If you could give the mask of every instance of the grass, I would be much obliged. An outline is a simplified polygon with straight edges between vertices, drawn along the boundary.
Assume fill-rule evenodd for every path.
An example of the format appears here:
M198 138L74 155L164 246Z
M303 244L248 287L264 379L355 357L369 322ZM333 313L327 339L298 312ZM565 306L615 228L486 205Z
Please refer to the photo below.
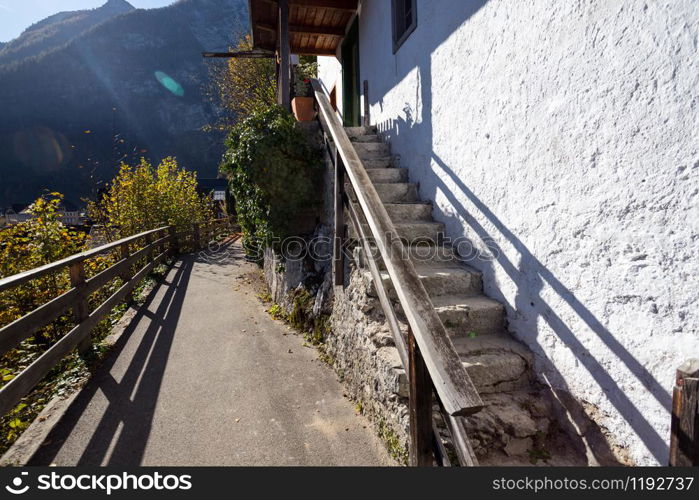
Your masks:
M407 447L403 444L398 436L388 423L383 419L379 419L377 423L378 436L384 443L391 457L403 465L407 465L409 456Z

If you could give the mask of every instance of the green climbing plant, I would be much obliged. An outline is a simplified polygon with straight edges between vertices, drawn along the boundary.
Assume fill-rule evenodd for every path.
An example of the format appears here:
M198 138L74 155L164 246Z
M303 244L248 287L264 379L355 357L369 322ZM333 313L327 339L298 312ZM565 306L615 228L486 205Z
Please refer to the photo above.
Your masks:
M295 217L320 202L318 192L322 176L321 171L322 165L320 152L310 144L306 136L297 127L297 123L292 115L276 104L254 112L233 127L226 142L226 150L220 169L229 179L238 217L243 233L245 247L249 255L257 259L261 258L261 249L267 246L274 246L284 238L291 235Z

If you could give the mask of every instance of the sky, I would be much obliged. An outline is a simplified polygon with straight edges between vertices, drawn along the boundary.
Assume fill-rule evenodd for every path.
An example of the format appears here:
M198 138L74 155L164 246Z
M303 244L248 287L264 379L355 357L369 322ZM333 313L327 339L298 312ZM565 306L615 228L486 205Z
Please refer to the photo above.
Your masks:
M6 42L17 37L23 30L32 24L58 12L95 8L104 4L108 0L0 0L0 42ZM137 8L154 8L172 4L176 0L126 0Z

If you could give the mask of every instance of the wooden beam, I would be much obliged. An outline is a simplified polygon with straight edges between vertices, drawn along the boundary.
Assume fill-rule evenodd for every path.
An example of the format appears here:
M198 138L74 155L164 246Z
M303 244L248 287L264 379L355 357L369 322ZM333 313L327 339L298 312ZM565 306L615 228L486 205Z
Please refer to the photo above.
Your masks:
M207 58L273 58L275 57L273 52L254 50L252 51L245 51L223 52L202 52L202 57Z
M290 0L290 4L296 6L305 7L322 8L354 12L358 9L358 0Z
M316 49L312 47L306 47L292 46L290 51L294 54L300 55L321 56L336 56L336 51L332 49Z
M285 110L290 110L290 56L289 25L289 9L288 0L278 0L279 12L278 16L279 28L278 34L280 63L279 68L279 94L278 102Z
M344 29L335 27L314 26L306 25L290 25L289 28L290 33L303 34L314 34L333 37L344 37L345 33ZM277 33L274 25L266 23L259 22L254 25L261 30Z
M358 0L288 0L289 6L309 7L330 9L354 12L358 9ZM269 3L278 3L278 0L263 0Z

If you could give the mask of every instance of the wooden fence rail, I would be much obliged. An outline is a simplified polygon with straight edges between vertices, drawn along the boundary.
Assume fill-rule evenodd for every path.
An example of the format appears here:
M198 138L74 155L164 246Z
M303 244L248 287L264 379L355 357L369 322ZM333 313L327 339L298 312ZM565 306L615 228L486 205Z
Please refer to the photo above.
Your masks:
M75 326L5 385L0 391L0 416L7 414L43 379L54 366L77 347L82 353L91 346L91 330L120 303L128 301L134 289L157 265L165 261L167 257L176 255L187 239L192 238L194 250L200 249L199 242L212 239L230 229L230 218L223 218L201 224L205 228L200 237L198 224L188 231L176 232L173 226L165 226L140 233L19 274L0 279L0 292L9 291L32 280L69 269L71 288L62 294L0 329L0 357L69 310L73 310ZM108 268L88 279L85 275L85 261L111 251L118 251L120 260ZM90 312L88 301L90 295L100 290L116 278L122 278L123 284L115 292ZM144 265L134 272L133 267L144 261ZM131 249L141 245L141 248L131 253Z

